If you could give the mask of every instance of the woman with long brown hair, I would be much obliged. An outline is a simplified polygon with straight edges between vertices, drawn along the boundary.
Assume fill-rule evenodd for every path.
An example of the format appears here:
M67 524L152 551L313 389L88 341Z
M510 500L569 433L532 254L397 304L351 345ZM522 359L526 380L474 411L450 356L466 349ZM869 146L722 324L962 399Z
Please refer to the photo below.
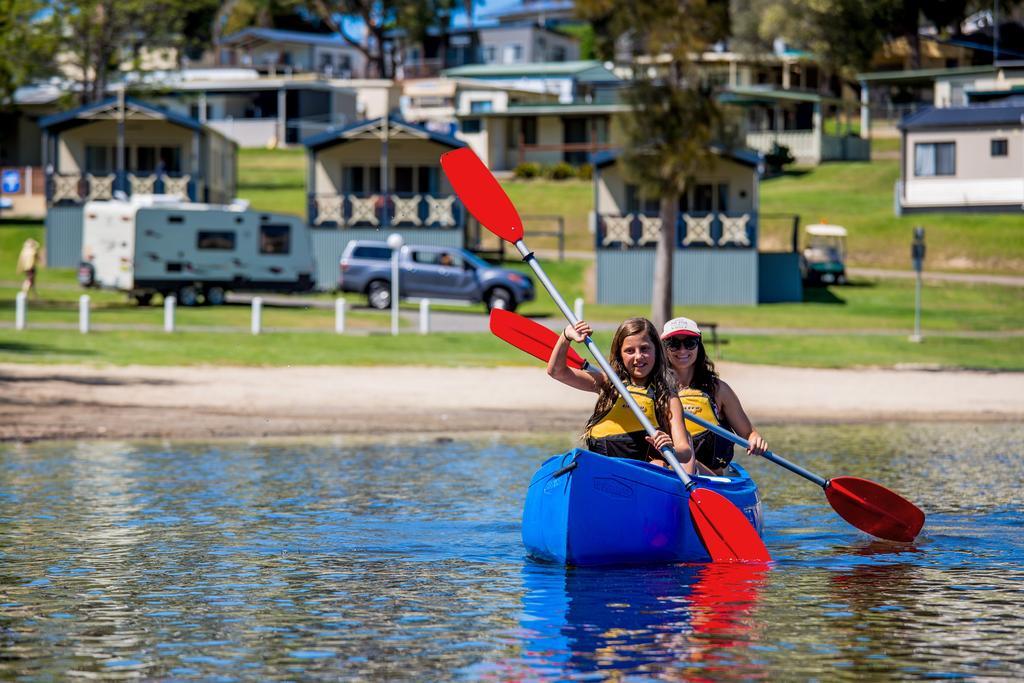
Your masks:
M720 379L702 341L701 331L697 323L688 318L680 317L666 322L661 335L667 354L668 362L677 384L679 398L685 411L736 433L750 442L749 454L761 454L767 450L767 443L757 431L746 414L736 393L727 383ZM693 441L696 460L711 472L721 474L733 458L733 444L692 421L686 421L686 428Z
M656 329L646 318L632 318L623 322L615 332L608 362L647 417L658 429L654 437L648 436L642 425L603 372L593 373L573 368L566 364L567 350L572 342L584 342L593 330L585 321L566 327L552 350L547 369L550 376L573 388L598 394L594 411L583 430L588 450L613 457L623 457L664 464L659 450L667 445L673 447L680 463L688 473L693 473L695 467L690 441L682 420L682 409Z

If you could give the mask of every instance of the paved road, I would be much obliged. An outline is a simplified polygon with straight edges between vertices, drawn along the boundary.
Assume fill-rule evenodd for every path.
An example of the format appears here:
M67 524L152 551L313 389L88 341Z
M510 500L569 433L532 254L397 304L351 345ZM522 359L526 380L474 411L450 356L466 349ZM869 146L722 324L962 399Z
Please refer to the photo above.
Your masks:
M926 281L989 284L1020 287L1024 287L1024 276L965 273L953 273L931 272L925 270L922 277ZM863 277L876 278L911 279L916 277L916 272L912 270L897 270L866 268L848 268L849 275Z

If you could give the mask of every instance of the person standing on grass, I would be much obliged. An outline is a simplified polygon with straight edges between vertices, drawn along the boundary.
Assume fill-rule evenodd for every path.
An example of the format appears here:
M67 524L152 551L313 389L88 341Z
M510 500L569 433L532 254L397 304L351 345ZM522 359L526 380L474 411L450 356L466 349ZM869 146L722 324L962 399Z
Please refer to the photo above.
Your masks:
M768 449L767 443L754 427L745 412L737 395L727 383L720 379L704 346L699 325L689 318L679 317L668 321L664 326L661 336L671 370L678 385L678 396L685 411L738 434L750 442L749 454L762 454ZM721 474L733 458L733 443L716 435L695 422L686 421L686 428L692 438L697 462L710 473Z
M603 372L593 373L570 367L565 361L570 343L584 342L593 330L584 320L565 328L552 350L547 369L550 376L573 388L598 394L595 408L584 429L587 449L611 457L622 457L665 465L660 450L666 446L672 446L683 469L692 474L695 468L690 440L683 423L682 407L669 374L664 352L653 324L645 318L632 318L623 322L615 332L609 358L610 365L647 417L658 429L653 437L648 436L643 426Z
M38 298L38 293L35 284L36 271L38 266L40 246L38 241L30 237L25 240L18 258L17 267L17 272L24 274L24 280L22 284L21 291L26 294L32 293L33 298Z

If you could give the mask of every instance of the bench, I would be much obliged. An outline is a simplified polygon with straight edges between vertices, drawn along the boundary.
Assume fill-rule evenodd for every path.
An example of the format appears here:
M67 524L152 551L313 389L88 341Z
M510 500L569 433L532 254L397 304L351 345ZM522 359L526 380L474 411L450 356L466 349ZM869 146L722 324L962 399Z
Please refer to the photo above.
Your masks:
M727 344L729 340L720 339L718 335L718 324L714 322L697 322L698 327L702 330L702 336L707 337L707 332L710 331L710 341L714 351L715 360L721 360L721 345Z

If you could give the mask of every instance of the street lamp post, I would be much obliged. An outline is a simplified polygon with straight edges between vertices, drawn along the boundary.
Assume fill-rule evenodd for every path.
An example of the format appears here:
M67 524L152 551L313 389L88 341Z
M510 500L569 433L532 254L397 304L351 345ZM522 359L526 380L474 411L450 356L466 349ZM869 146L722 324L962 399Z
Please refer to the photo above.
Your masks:
M402 235L398 233L391 233L387 239L387 243L392 252L391 255L391 295L390 299L391 309L391 334L396 337L399 333L399 262L400 252L404 242Z

